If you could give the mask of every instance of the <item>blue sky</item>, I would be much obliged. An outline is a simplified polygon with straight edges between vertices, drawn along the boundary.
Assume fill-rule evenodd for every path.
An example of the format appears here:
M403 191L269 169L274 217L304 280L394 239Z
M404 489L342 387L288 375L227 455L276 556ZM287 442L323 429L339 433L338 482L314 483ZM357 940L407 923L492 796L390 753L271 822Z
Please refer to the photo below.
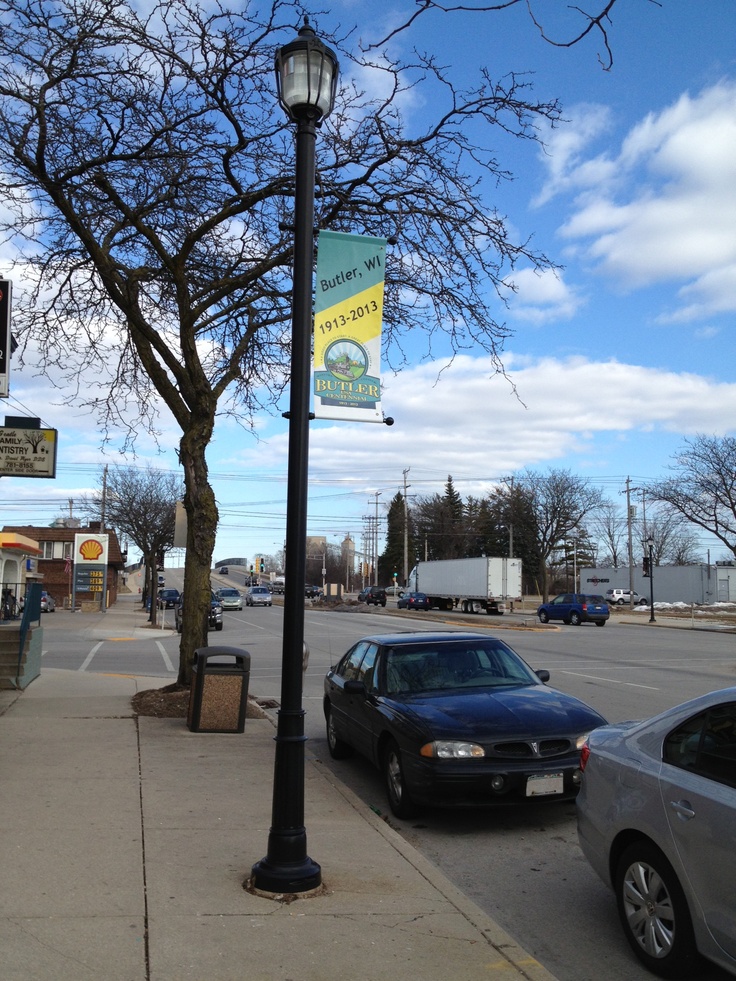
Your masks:
M374 515L378 491L379 513L401 487L406 469L412 495L440 493L450 473L463 496L484 494L498 478L531 469L567 468L591 481L620 503L627 475L637 487L662 476L683 439L700 432L731 436L736 429L736 8L734 0L661 0L619 0L609 29L614 58L610 72L600 68L601 42L594 36L573 49L553 48L538 38L522 7L501 13L423 16L418 43L436 51L456 77L470 84L483 64L496 76L512 70L533 72L534 96L562 101L565 122L545 135L545 150L528 142L499 142L499 161L516 179L499 187L492 204L506 215L511 228L562 267L555 276L517 268L506 311L499 302L497 315L512 331L503 359L510 382L493 373L483 352L467 352L448 368L442 358L420 361L396 376L384 375L383 409L395 426L316 422L311 427L309 531L337 544L347 532L360 541L366 515ZM4 479L5 523L49 523L94 486L101 463L127 462L175 468L176 430L165 409L161 416L162 457L144 439L138 460L122 460L113 443L103 456L94 420L63 406L64 396L26 370L12 375L7 414L36 414L60 432L57 480ZM222 513L215 557L275 553L284 541L287 429L282 418L262 417L253 436L226 419L218 424L208 460ZM379 3L371 7L370 27L391 26L412 2ZM331 17L345 25L369 17L363 4L334 2ZM432 108L421 88L405 111L418 125ZM566 4L536 4L549 18ZM392 42L408 54L408 36Z

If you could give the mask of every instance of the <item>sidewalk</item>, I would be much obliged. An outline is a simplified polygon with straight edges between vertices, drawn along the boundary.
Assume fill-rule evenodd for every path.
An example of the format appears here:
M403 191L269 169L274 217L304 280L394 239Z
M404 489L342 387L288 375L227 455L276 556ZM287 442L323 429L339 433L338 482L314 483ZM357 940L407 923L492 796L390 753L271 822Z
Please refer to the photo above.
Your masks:
M244 734L190 733L183 719L135 718L129 700L136 691L166 684L166 679L95 674L46 668L23 693L0 691L0 943L3 981L334 981L393 981L402 975L421 981L500 978L551 981L555 979L375 813L314 760L306 763L305 802L309 855L322 866L323 893L288 903L251 895L242 888L253 864L265 856L270 821L275 729L269 719L247 719ZM130 631L132 605L119 603L119 611L91 617L89 631Z

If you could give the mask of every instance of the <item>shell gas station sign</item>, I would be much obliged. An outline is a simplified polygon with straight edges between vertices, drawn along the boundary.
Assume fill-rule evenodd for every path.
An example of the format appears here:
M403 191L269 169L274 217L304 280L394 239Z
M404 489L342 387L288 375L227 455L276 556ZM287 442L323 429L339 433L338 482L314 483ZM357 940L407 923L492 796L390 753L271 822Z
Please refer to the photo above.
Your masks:
M105 590L108 559L108 544L109 536L105 534L76 534L74 538L74 593L87 592L101 595Z

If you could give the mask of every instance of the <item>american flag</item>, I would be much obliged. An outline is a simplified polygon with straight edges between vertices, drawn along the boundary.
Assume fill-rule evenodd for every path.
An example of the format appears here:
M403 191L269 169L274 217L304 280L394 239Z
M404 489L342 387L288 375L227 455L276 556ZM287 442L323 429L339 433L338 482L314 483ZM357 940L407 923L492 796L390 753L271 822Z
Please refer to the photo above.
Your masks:
M71 572L71 569L72 565L70 557L66 558L64 573L67 575Z

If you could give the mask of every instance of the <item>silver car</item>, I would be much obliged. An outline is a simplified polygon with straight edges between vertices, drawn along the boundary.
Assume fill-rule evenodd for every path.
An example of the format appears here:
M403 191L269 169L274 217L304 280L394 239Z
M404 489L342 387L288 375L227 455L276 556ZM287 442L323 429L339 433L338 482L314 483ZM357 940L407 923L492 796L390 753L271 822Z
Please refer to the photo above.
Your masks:
M250 586L246 593L246 606L264 605L268 606L272 606L272 595L266 586Z
M46 591L42 591L41 596L41 612L55 612L56 607L54 598Z
M624 933L634 952L649 970L669 979L693 976L701 954L734 975L736 970L736 686L696 698L648 720L604 726L591 732L581 754L582 786L577 802L578 836L584 854L601 878L613 887Z
M217 590L216 594L224 611L225 610L232 609L241 611L243 607L242 596L239 590L233 587L224 587Z

